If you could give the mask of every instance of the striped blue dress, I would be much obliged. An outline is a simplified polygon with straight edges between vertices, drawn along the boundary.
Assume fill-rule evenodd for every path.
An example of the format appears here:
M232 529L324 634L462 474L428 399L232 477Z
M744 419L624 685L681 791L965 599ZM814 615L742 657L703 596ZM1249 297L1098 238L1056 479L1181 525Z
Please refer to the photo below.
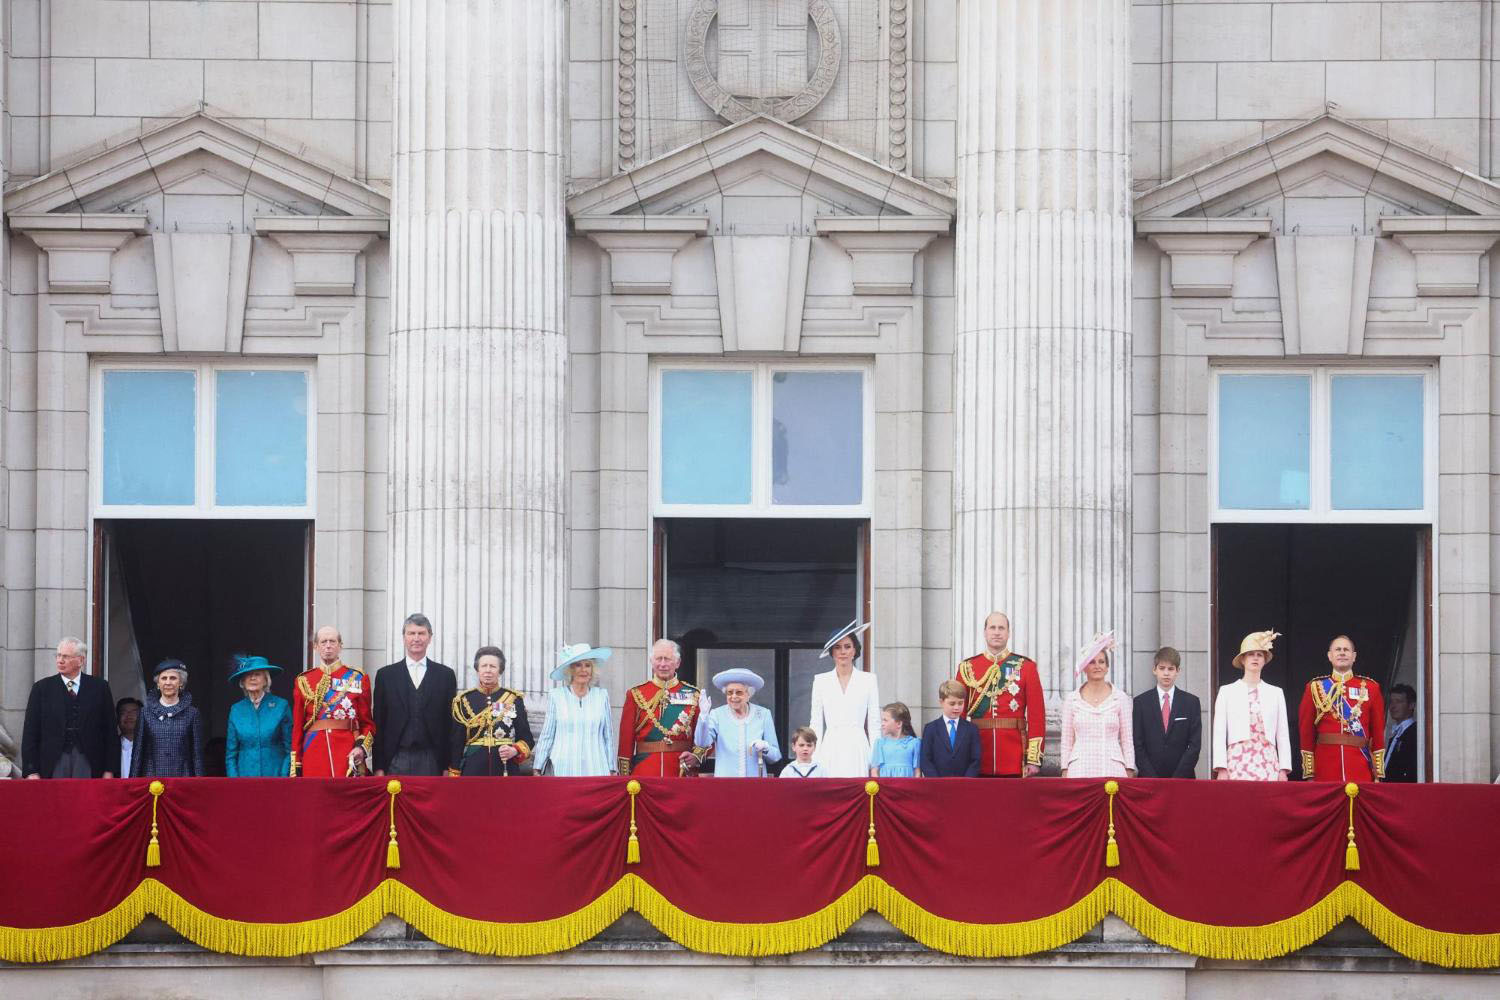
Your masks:
M567 685L549 690L547 715L537 744L533 768L540 774L549 762L555 776L603 776L614 772L615 760L611 740L611 707L607 690L600 686L591 687L581 700Z

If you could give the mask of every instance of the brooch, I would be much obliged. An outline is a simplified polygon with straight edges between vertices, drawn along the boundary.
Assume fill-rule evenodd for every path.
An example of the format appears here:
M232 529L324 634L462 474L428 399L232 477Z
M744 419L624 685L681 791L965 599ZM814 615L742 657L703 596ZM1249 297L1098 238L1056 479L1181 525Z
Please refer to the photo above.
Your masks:
M1015 711L1019 709L1019 704L1013 697L1009 704L1011 711Z

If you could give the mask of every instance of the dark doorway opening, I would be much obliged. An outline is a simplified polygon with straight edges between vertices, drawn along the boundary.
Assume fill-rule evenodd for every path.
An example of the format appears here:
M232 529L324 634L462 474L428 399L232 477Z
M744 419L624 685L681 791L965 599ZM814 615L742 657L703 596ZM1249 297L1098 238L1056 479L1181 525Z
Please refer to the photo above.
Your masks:
M812 676L831 667L831 661L818 656L827 637L856 617L868 620L867 521L838 519L691 519L662 519L657 526L657 606L662 610L658 634L678 641L683 650L682 677L709 688L715 672L735 666L752 669L767 681L754 700L772 711L784 755L790 746L790 730L808 723ZM874 643L866 632L861 666L869 670ZM722 701L715 689L710 691L716 705Z
M96 522L96 655L118 698L132 693L139 697L152 684L150 670L159 661L172 656L189 667L189 689L202 716L210 746L209 773L222 773L222 750L213 741L224 736L229 707L243 695L227 681L230 655L240 651L264 656L283 671L273 675L272 691L288 698L308 652L307 619L311 577L311 522L272 520L115 520Z
M1424 734L1423 775L1430 774L1430 685L1428 564L1430 528L1410 525L1333 525L1225 524L1213 528L1215 688L1239 678L1231 662L1244 635L1271 627L1282 633L1263 677L1286 693L1295 777L1300 776L1297 712L1307 682L1328 671L1327 648L1335 635L1349 634L1357 648L1356 672L1373 678L1387 691L1396 683L1407 683L1418 691L1417 725Z

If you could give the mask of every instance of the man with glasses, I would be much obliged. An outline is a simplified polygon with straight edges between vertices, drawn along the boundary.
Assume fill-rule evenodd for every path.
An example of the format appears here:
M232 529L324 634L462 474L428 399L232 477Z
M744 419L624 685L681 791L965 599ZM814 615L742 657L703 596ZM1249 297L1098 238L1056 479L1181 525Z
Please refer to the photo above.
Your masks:
M107 682L82 671L88 646L75 637L65 637L57 644L55 658L57 673L34 683L29 697L23 723L22 762L24 776L29 779L114 777L119 770L120 746L113 695Z

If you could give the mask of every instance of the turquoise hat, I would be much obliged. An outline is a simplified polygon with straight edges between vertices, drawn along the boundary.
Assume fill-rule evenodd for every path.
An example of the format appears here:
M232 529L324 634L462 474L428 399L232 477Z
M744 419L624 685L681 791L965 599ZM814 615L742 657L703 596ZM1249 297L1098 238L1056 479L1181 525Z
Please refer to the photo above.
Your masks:
M559 662L550 675L554 681L562 682L566 680L565 671L567 667L584 660L592 660L599 664L608 660L612 654L612 649L608 647L592 647L587 643L564 645L559 652Z
M280 667L269 663L264 656L237 656L235 660L236 668L229 677L229 681L232 683L245 674L263 670L268 672L282 672Z

